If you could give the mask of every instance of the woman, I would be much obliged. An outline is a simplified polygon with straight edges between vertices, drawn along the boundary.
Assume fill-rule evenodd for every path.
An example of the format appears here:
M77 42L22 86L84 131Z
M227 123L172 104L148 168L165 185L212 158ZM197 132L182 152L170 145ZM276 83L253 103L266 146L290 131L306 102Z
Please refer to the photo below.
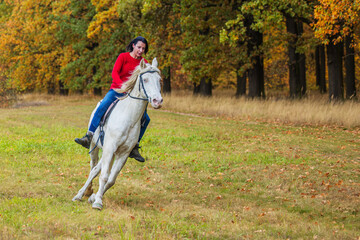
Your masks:
M121 53L116 60L112 73L113 80L109 91L101 102L94 115L88 130L85 136L81 138L76 138L75 142L81 145L86 148L89 148L94 133L99 125L101 119L113 101L114 101L119 97L125 96L125 93L119 93L114 90L121 88L122 84L128 80L134 70L139 64L143 57L141 55L148 52L148 44L146 39L140 36L131 41L125 49L129 52ZM144 162L145 160L140 154L138 150L139 148L139 143L150 121L150 119L145 110L144 116L141 121L141 127L140 134L138 142L128 157L134 158L140 162ZM143 60L147 63L146 59Z

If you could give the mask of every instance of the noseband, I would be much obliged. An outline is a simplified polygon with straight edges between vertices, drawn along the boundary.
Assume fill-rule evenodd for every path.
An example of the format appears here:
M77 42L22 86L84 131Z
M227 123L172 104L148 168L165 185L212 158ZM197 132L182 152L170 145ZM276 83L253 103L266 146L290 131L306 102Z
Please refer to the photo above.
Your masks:
M147 73L155 73L155 72L159 73L158 71L154 70L150 70L145 72L144 72L139 75L140 81L139 87L139 91L141 92L141 88L142 88L144 93L146 97L147 98L141 98L135 97L130 95L131 92L128 93L128 95L129 97L134 99L141 100L149 102L152 100L148 97L148 95L144 86L144 82L142 76L143 75Z

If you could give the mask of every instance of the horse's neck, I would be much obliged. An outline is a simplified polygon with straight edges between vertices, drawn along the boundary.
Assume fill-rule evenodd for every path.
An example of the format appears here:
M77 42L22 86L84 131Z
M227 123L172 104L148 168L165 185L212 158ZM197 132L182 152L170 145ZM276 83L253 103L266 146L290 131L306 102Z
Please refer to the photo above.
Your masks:
M127 111L125 114L131 115L131 119L135 121L136 122L141 118L147 105L147 101L138 99L135 99L128 96L123 103L127 105L126 108L121 108L126 111ZM129 94L133 97L140 98L144 98L141 91L141 86L139 89L140 84L140 80L138 79L133 89Z
M141 88L140 77L138 77L135 84L133 88L130 92L131 96L139 98L143 98L142 94L141 93Z

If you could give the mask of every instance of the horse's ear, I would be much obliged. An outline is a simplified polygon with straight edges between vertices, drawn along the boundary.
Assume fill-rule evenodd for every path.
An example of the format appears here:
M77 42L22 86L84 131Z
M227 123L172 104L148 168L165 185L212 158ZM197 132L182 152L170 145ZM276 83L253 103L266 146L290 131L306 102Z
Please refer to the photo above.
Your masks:
M143 58L140 63L140 68L142 69L146 68L146 64Z
M158 62L156 58L154 58L152 62L152 66L155 67L159 66L158 65Z

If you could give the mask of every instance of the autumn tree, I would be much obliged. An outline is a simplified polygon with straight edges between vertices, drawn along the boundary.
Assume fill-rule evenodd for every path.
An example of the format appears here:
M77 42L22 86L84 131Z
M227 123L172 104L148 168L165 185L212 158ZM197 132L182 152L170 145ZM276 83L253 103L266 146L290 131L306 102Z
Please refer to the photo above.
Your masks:
M106 1L96 1L92 2L86 1L72 1L70 5L71 14L64 16L60 24L60 30L56 36L63 41L68 48L66 52L67 59L67 63L61 72L61 80L65 82L67 87L73 91L82 92L85 90L92 90L95 95L102 95L102 88L108 88L111 81L111 73L113 65L120 51L124 51L125 47L124 35L126 34L121 27L117 11L117 5L112 2Z
M6 62L7 69L6 73L11 85L22 91L47 88L48 93L55 93L58 88L58 84L60 69L63 53L62 44L58 42L54 36L58 30L57 25L56 16L67 11L67 1L56 2L45 0L37 1L27 0L25 1L11 1L7 2L11 10L11 14L7 21L3 23L1 31L1 47L0 45L2 59Z
M238 11L235 18L228 20L224 28L221 33L222 42L227 42L232 46L236 46L240 49L244 45L246 54L239 55L239 59L237 61L239 64L238 74L241 73L241 76L237 75L238 88L237 95L241 95L245 93L244 89L245 85L245 72L247 72L249 87L248 96L252 98L257 97L265 97L264 77L263 48L263 33L265 30L266 21L260 17L262 12L264 9L260 1L238 1L236 7ZM261 7L258 7L260 3Z
M264 77L264 68L262 48L263 40L263 33L254 27L255 22L253 15L247 14L245 16L245 23L246 31L248 38L247 45L248 55L250 58L250 62L251 66L248 70L248 74L249 86L248 96L252 98L256 97L260 97L265 98Z
M146 0L142 1L134 0L127 0L121 2L119 5L119 13L121 18L124 19L123 25L124 24L133 37L140 35L146 38L150 46L149 53L145 57L148 59L156 57L160 64L159 67L162 73L163 81L163 87L162 89L164 93L171 93L171 74L175 68L176 63L179 62L179 55L181 43L178 39L180 34L179 21L179 13L174 11L178 5L178 1L158 0Z
M194 92L210 97L213 89L227 81L226 73L233 70L236 74L236 95L240 96L247 93L249 97L265 97L265 86L270 87L274 81L264 69L274 72L278 70L268 66L274 62L281 64L280 78L285 78L283 72L288 62L289 93L290 97L302 97L307 91L305 56L315 56L316 81L321 92L325 92L327 88L325 77L325 63L328 67L329 89L329 99L342 99L345 91L346 98L356 98L354 48L358 40L359 0L321 0L317 1L297 0L227 0L223 1L211 0L200 1L178 0L125 0L121 1L101 0L84 1L66 0L59 1L41 0L37 1L31 0L16 1L4 0L0 2L0 58L1 80L6 88L16 88L21 91L43 91L66 94L70 91L75 92L92 91L96 94L102 95L101 90L109 87L113 65L118 55L125 50L126 45L130 40L139 35L146 37L150 44L150 50L145 58L158 57L164 81L163 92L170 92L172 88L172 78L178 79L182 76L194 85ZM314 38L307 25L311 25L317 39ZM346 72L344 79L342 69L344 64Z
M227 20L224 16L227 16L226 12L229 11L229 4L225 1L184 1L181 2L181 26L184 32L183 42L184 40L184 49L182 53L181 61L184 69L194 84L194 94L199 93L206 96L211 96L213 84L216 80L224 67L222 62L227 58L224 54L223 48L219 40L219 32L220 30Z
M315 36L321 40L327 47L327 61L328 69L329 91L329 99L342 99L344 95L343 68L343 63L342 58L344 54L344 41L346 45L346 78L346 98L352 98L356 96L355 81L355 67L353 58L354 54L352 39L354 33L353 28L359 24L359 19L358 15L360 11L359 1L345 0L320 0L318 5L315 8L314 16L316 20L313 26L315 31Z
M8 81L7 70L7 60L5 56L0 54L0 107L5 107L9 106L12 102L16 100L16 92L14 88L15 87L9 87ZM6 28L6 24L10 17L12 12L12 6L6 2L4 1L0 1L0 33L2 33L7 30ZM0 35L0 39L4 39L2 35ZM5 53L5 51L0 50L0 52Z
M160 69L162 70L163 84L163 93L171 93L171 73L175 71L176 66L179 62L180 58L179 56L182 48L182 31L180 25L180 14L179 7L180 1L160 0L145 0L142 10L143 16L143 22L142 26L144 31L148 34L151 45L150 55L157 58L160 63Z
M86 32L89 40L98 44L98 46L94 50L94 61L96 61L96 72L93 76L93 81L98 88L104 88L108 89L112 80L111 74L115 61L120 53L126 51L126 47L132 37L130 30L125 23L126 20L120 16L119 10L121 2L117 1L105 0L98 1L92 0L92 3L95 8L95 15L90 23Z

